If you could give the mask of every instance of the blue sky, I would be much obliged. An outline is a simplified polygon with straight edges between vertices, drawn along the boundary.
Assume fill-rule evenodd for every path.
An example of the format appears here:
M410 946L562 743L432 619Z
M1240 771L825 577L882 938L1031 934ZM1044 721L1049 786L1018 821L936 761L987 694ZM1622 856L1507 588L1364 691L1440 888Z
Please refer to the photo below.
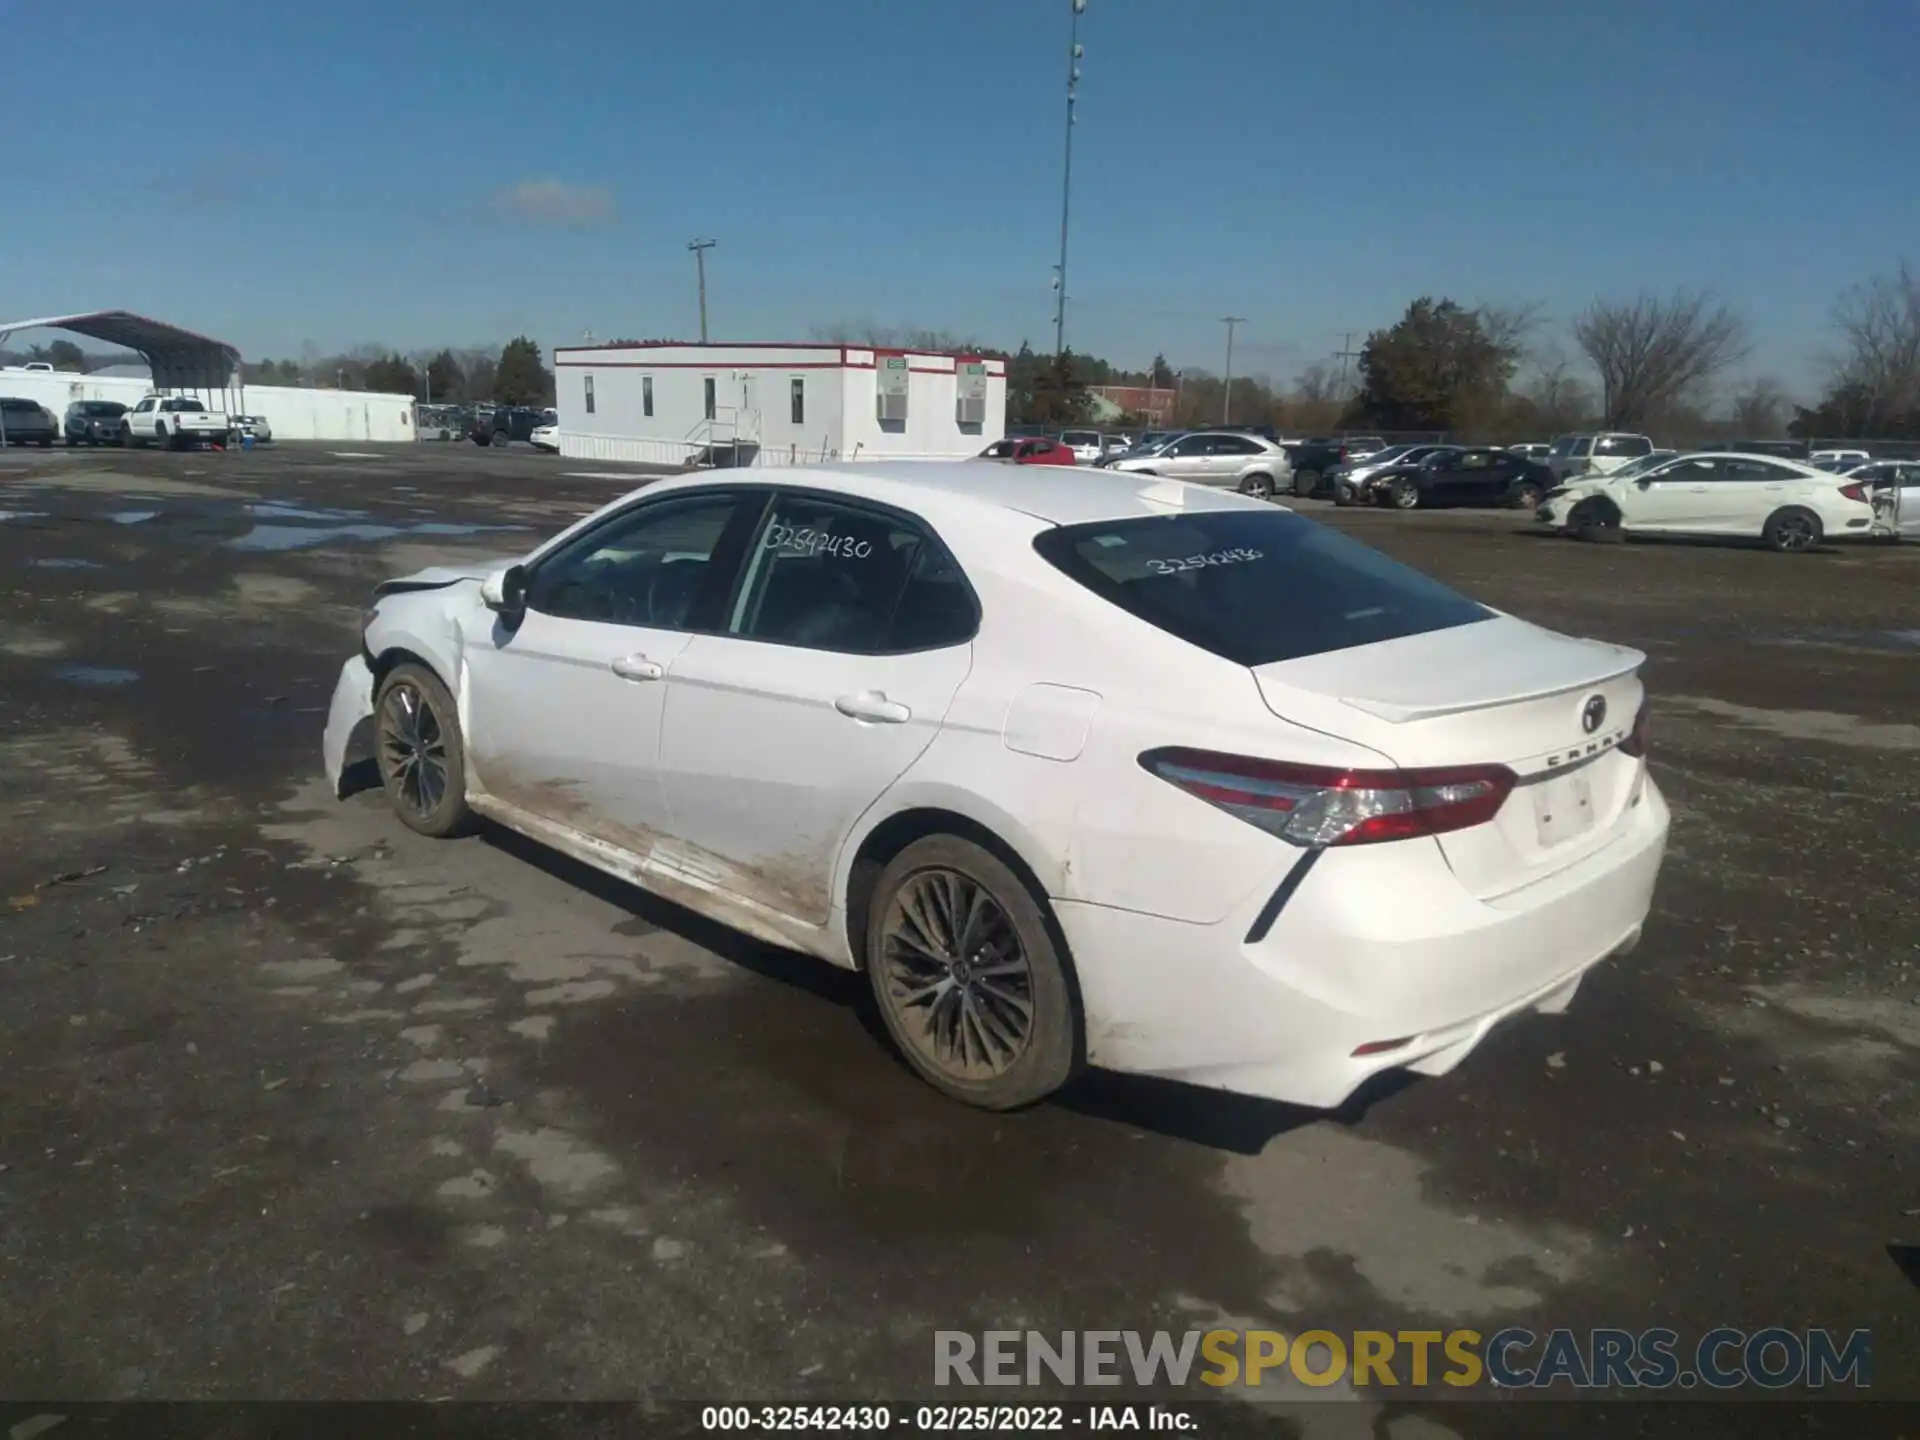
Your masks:
M379 341L404 349L532 334L546 347L596 335L697 334L690 237L711 235L710 305L715 338L786 339L839 319L957 329L1003 344L1050 345L1069 0L705 0L556 3L198 0L174 21L117 0L87 8L16 1L8 9L7 145L0 146L0 315L125 306L222 336L254 359ZM1089 0L1075 159L1068 340L1120 363L1220 366L1223 314L1244 315L1235 368L1286 377L1339 347L1341 334L1390 323L1414 295L1544 303L1554 331L1594 295L1709 284L1749 313L1757 346L1748 369L1811 385L1835 292L1920 250L1920 192L1911 159L1920 129L1920 11L1911 0L1348 0L1309 6L1258 0Z

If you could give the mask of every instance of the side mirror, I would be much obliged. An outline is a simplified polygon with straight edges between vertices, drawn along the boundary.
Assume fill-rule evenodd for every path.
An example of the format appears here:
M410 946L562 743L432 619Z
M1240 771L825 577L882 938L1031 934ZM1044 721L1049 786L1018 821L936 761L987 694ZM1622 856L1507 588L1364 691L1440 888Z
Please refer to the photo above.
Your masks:
M517 618L524 613L526 606L526 579L524 565L516 564L489 574L483 581L481 591L483 602L491 609L508 617Z

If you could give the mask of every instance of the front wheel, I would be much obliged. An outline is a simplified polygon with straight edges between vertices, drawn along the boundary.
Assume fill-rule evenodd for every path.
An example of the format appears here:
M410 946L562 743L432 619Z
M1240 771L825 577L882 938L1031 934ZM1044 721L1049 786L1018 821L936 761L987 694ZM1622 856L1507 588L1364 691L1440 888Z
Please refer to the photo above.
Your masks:
M1610 503L1599 499L1588 499L1578 503L1568 516L1567 531L1573 538L1601 543L1619 542L1623 537L1620 514Z
M1250 497L1263 500L1271 499L1275 492L1273 477L1264 473L1255 473L1243 477L1238 488L1241 493Z
M398 665L381 681L376 706L376 751L380 773L391 805L403 823L422 834L442 839L468 832L475 819L465 799L464 746L454 701L439 678L423 666L410 662Z
M881 1017L898 1050L919 1075L949 1097L986 1110L1009 1110L1035 1102L1067 1083L1079 1062L1079 1022L1067 970L1039 900L1002 860L969 840L941 834L915 841L889 863L876 883L866 931L866 969Z
M1419 486L1412 479L1402 478L1394 482L1389 492L1389 502L1395 509L1410 510L1418 508L1421 502Z
M1541 502L1544 493L1539 485L1533 482L1521 482L1514 491L1509 501L1511 509L1530 510L1536 509Z
M1822 527L1819 519L1813 512L1799 507L1791 507L1775 512L1767 521L1763 530L1763 538L1770 548L1781 553L1796 553L1812 549L1820 543L1822 536Z

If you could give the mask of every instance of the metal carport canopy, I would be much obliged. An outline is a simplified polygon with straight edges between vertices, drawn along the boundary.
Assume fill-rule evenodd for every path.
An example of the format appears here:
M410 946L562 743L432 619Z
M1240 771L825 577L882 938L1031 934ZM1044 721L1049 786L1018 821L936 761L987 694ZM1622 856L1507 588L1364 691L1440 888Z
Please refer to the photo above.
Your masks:
M41 328L62 329L139 353L148 362L156 390L228 390L240 365L239 351L229 344L123 310L115 310L0 322L0 344L16 331Z

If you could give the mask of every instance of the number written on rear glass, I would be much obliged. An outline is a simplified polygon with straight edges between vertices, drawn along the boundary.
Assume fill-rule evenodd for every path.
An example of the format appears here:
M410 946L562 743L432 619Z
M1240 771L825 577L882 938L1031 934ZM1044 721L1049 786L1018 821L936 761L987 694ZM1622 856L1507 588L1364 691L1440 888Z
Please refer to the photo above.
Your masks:
M1181 558L1149 559L1145 562L1149 573L1160 575L1246 562L1263 558L1263 552L1253 549L1237 548Z
M872 554L871 542L811 528L775 523L769 527L762 548L802 555L826 554L855 559L864 559Z

